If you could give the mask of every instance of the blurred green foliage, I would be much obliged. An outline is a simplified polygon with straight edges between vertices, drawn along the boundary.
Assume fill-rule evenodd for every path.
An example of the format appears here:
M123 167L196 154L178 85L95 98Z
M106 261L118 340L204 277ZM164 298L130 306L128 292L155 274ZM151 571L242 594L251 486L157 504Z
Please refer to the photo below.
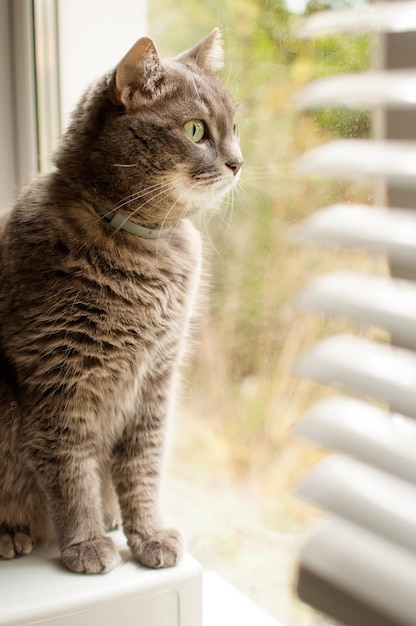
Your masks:
M191 46L218 25L224 37L226 62L223 77L228 87L240 104L239 123L245 163L242 181L243 191L234 197L234 216L225 204L221 215L211 218L200 216L201 230L207 232L214 278L210 301L218 342L221 346L227 381L243 381L246 376L271 374L276 355L283 347L291 322L282 312L304 278L301 268L310 261L311 253L301 253L287 242L287 228L317 208L345 195L346 185L323 183L317 186L307 181L299 181L293 173L293 164L297 156L307 148L331 138L368 136L370 123L367 113L344 110L301 113L294 108L295 94L311 79L337 73L366 70L369 64L371 43L367 37L328 37L312 41L296 39L296 28L301 16L290 12L282 0L177 0L174 5L167 5L165 0L153 0L150 4L151 32L164 55L173 55ZM326 7L317 0L310 0L305 9L306 14Z
M293 425L310 405L328 392L291 375L297 358L323 335L347 326L297 312L294 302L297 294L313 276L338 268L367 269L368 259L356 255L300 246L290 241L291 228L318 208L339 201L367 201L370 193L366 186L330 180L301 180L293 166L301 153L322 142L341 137L366 137L371 126L367 112L333 111L299 112L294 105L295 96L309 80L332 74L366 70L370 64L371 43L367 37L329 37L310 42L296 39L296 27L302 17L289 11L283 0L176 0L174 4L161 0L150 0L150 30L163 55L175 55L203 38L214 27L219 25L224 37L225 55L224 81L240 105L238 120L245 162L240 187L216 213L199 215L195 220L205 238L210 274L209 297L199 326L193 362L186 374L187 385L180 408L181 431L175 457L175 475L184 476L188 485L194 481L198 492L204 483L214 500L208 518L222 517L217 511L217 496L224 492L227 502L236 494L250 524L255 511L261 519L261 525L281 532L306 528L314 515L293 498L292 492L309 467L317 461L318 453L293 438ZM260 550L257 536L248 559L250 573L240 577L240 567L235 567L231 576L248 592L265 579L272 580L272 572L264 573L264 554L257 572L253 567ZM198 537L191 549L206 566L218 568L218 537L205 543ZM271 585L268 608L280 619L286 599ZM234 558L226 558L225 572L229 575L228 561L240 559L248 551L239 544L240 530L226 540L227 546L236 546ZM306 625L319 623L297 611L287 622ZM318 0L310 0L304 12L312 12L328 6Z
M291 227L321 206L344 200L366 201L369 189L341 182L300 180L293 168L296 159L304 150L337 137L366 137L369 131L369 116L364 112L339 111L299 112L294 105L295 96L309 80L331 74L366 70L370 64L371 43L367 37L332 37L311 41L296 39L296 29L301 16L290 12L282 0L178 0L172 5L163 0L152 0L150 4L150 30L163 55L174 55L193 45L217 25L224 35L225 55L224 81L240 105L239 124L245 162L240 190L215 214L198 216L197 223L205 237L212 277L209 303L198 339L195 362L189 375L196 413L215 421L234 447L241 441L240 467L252 463L256 454L263 455L262 446L256 448L256 437L267 437L279 447L286 436L266 428L272 413L285 412L287 424L300 415L310 396L290 376L290 370L300 353L328 328L319 318L314 324L300 322L293 303L296 294L313 275L346 263L351 268L356 258L295 246L287 235ZM311 0L304 10L310 13L325 6Z

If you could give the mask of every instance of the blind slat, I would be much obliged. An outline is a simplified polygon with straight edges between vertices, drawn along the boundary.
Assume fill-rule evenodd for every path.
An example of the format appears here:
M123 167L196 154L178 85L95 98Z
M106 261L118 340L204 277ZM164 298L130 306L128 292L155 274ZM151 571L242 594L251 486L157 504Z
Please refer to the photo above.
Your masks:
M297 33L300 38L312 38L333 33L390 32L410 32L416 30L416 3L412 1L397 1L393 2L380 2L360 7L323 11L314 13L303 20L298 29Z
M406 141L373 141L357 139L333 141L309 150L299 159L297 168L299 173L305 175L323 175L327 177L335 177L347 180L382 178L392 183L413 188L416 187L416 142Z
M393 280L385 277L366 275L345 271L338 271L317 278L303 291L297 299L298 306L304 309L316 310L324 313L348 318L358 322L362 325L377 325L393 333L400 344L416 350L416 286L414 282L397 279Z
M400 108L416 108L416 72L412 70L406 71L392 71L355 73L332 76L313 81L300 92L296 99L296 107L304 109L323 107L338 107L354 109L366 109L380 106Z
M310 539L301 552L302 565L299 578L298 587L300 597L320 608L324 606L332 614L337 611L337 606L331 606L331 593L333 589L341 590L349 605L353 601L356 610L351 615L348 605L339 604L337 617L352 626L386 626L414 626L416 611L416 555L391 542L345 520L335 518L325 525ZM302 583L302 572L311 573L324 584L324 593L314 598L314 588L306 588ZM335 594L334 602L339 602L339 598ZM374 621L377 616L380 621Z
M394 279L337 272L315 280L299 297L298 305L328 314L348 317L365 325L376 324L390 332L393 346L352 336L336 336L320 342L302 358L295 368L295 373L322 383L352 390L365 396L366 402L338 396L312 407L297 429L297 434L353 457L332 456L319 465L304 482L299 491L300 495L329 510L335 517L306 543L299 560L298 593L301 598L349 626L409 626L415 624L416 606L416 420L416 172L416 143L413 131L416 102L416 67L414 39L416 28L416 1L389 1L335 10L316 12L304 19L298 31L301 37L310 38L327 34L354 33L376 33L377 70L384 66L391 70L328 77L311 83L298 95L296 106L303 109L330 108L377 109L377 132L385 138L381 141L356 139L332 141L306 152L299 162L298 172L303 175L375 182L393 204L407 209L340 204L319 211L294 230L294 238L311 243L365 249L373 253L387 254ZM369 397L384 401L391 409L385 411L370 404Z
M379 253L387 253L410 268L416 268L416 213L412 210L395 209L391 211L385 208L350 204L336 204L320 210L313 214L292 230L292 237L303 242L334 245L345 247L363 248Z
M360 400L341 396L337 396L322 401L311 408L295 429L297 435L315 442L322 446L340 451L380 468L408 481L416 483L416 422L402 415L389 413L377 407Z
M345 456L332 455L317 465L300 486L298 492L303 498L339 516L368 529L368 530L410 550L416 554L416 486L381 470Z
M416 418L416 354L410 351L388 345L380 344L358 337L343 335L338 335L324 340L317 344L295 365L295 374L326 384L333 384L351 389L387 402L396 410L410 417Z

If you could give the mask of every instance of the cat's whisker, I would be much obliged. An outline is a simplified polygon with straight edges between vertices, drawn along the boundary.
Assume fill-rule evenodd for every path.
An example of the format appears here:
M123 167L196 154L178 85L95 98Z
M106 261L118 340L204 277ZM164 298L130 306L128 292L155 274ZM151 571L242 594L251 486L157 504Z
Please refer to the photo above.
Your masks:
M161 224L161 229L163 229L169 216L175 207L185 195L190 193L195 186L195 185L189 188L184 185L184 193L180 195L174 203L169 209L166 214ZM186 208L184 207L180 215L177 220L178 222L186 216ZM168 242L170 242L173 235L173 228L168 238ZM177 190L177 185L173 183L173 188ZM158 243L160 238L158 237Z
M238 183L233 188L233 192L240 193L245 193L245 190L243 182L240 177L240 179L236 182Z
M244 176L244 181L250 183L267 180L268 181L279 180L279 176L275 173L259 172L254 174L250 174L246 176Z
M180 194L165 216L164 220L162 222L162 229L165 224L169 216L177 205L179 204L182 199L191 193L193 189L195 189L198 185L198 183L194 183L191 187L186 187L184 184L184 192ZM186 209L184 209L182 213L184 213Z
M224 217L220 210L220 217L226 227L224 233L224 238L226 238L231 227L232 219L234 208L234 198L235 188L232 188L229 195L225 199L224 203L226 212L226 215L228 212L228 218Z
M223 200L217 212L213 212L209 215L209 219L207 223L208 225L213 217L218 214L219 217L225 227L224 233L224 240L227 236L231 225L233 211L234 201L234 188L232 188L229 193ZM227 218L227 213L229 215Z
M114 167L128 168L137 167L138 165L137 163L131 164L123 164L115 163L111 165Z
M137 191L129 196L127 196L121 201L123 202L128 200L132 198L133 197L137 197L146 196L150 193L154 191L167 186L170 185L170 181L165 179L144 188L138 191Z
M251 167L244 170L243 177L244 181L249 183L256 182L275 180L279 179L282 174L282 169L277 167L272 168L256 167Z
M215 254L220 257L221 255L217 248L216 247L210 235L208 226L210 220L207 221L207 216L208 212L207 210L203 210L201 216L203 227L203 232L204 232L209 245L214 253ZM205 192L205 196L208 192L206 188ZM211 216L211 218L214 213L214 211Z
M192 186L189 187L184 184L182 186L184 190L178 197L167 213L162 223L162 229L169 216L180 201L188 195L189 196L193 190L199 187L199 182L195 182ZM187 210L185 206L182 210L181 214L178 218L178 222L187 215ZM204 195L207 195L208 190L205 186L204 191ZM178 185L175 185L176 190ZM204 213L204 210L201 211ZM173 235L173 230L172 233Z
M171 193L171 192L176 190L177 186L174 182L170 182L169 185L147 200L141 205L135 209L131 215L134 215L138 210L142 211L143 207L150 204L153 200L158 198L162 200L168 197ZM143 216L145 216L150 212L152 212L153 206L151 205L143 212ZM166 215L162 223L166 222Z
M159 181L159 182L148 186L141 190L137 190L129 195L121 199L120 202L116 204L115 209L119 208L125 204L123 203L128 203L129 200L133 199L142 195L146 195L155 189L158 189L166 184L166 181Z
M159 191L161 189L170 185L170 181L163 181L136 192L124 198L120 202L115 205L115 211L125 206L130 203L147 196L155 191Z
M265 181L269 182L270 181L275 181L279 179L279 177L276 173L258 172L259 173L252 174L245 176L244 177L244 181L249 184L251 184Z
M130 214L131 218L137 211L141 209L154 199L164 195L164 193L170 193L173 187L171 181L164 181L164 182L150 186L145 189L135 193L130 196L126 197L123 201L116 205L115 209L117 210L127 205L137 201L147 196L151 196L144 203L140 205L135 207Z
M186 217L186 210L184 207L180 215L178 221ZM173 228L169 236L168 241L169 242L170 242L174 233L174 229Z
M221 254L215 245L213 240L209 232L208 225L206 222L205 217L206 219L206 215L204 212L204 231L208 242L212 250L218 257L219 257L223 256Z
M155 191L158 191L165 187L168 187L171 183L166 181L149 186L141 191L137 192L125 197L121 202L116 205L114 209L109 209L107 213L100 215L97 219L97 221L108 219L113 213L119 209L148 195L149 195ZM143 206L148 203L146 201L142 206ZM137 211L140 207L139 207L134 210Z
M169 193L176 187L170 182L168 187L163 189L157 193L153 195L145 202L130 212L129 216L125 217L125 218L115 230L113 236L120 230L124 228L122 227L133 217L147 205L162 196L168 197ZM149 212L152 208L152 206L149 206ZM146 214L146 210L143 214L143 218ZM132 202L133 200L129 201Z
M135 213L138 209L142 210L143 207L147 205L155 198L161 198L163 201L163 196L168 197L171 192L176 190L177 186L174 182L170 182L168 186L150 198L136 209L135 208ZM149 206L144 213L144 215L152 211L152 206ZM165 219L164 222L166 221Z

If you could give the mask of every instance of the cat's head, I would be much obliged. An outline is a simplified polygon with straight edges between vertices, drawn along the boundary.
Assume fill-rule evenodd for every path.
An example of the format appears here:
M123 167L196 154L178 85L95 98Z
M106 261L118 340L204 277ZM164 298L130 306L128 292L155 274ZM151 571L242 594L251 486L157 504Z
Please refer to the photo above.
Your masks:
M222 63L222 50L220 32L216 29L192 49L173 59L162 61L153 41L148 38L141 38L126 55L113 72L87 90L74 115L56 159L57 165L63 175L77 181L87 195L109 209L115 208L141 223L169 224L197 210L217 203L238 180L243 160L235 120L235 103L215 75Z

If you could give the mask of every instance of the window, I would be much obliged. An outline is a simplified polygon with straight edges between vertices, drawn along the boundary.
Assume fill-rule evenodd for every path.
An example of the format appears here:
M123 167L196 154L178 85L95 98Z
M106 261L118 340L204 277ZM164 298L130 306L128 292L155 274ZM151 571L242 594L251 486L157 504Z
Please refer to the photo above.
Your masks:
M87 85L115 65L124 55L130 46L147 31L146 0L121 0L117 2L93 0L34 0L36 72L38 119L39 167L43 172L52 166L50 160L61 132L68 124L70 115Z
M37 135L41 168L45 170L60 129L86 83L116 63L137 38L148 31L164 55L173 55L192 45L218 25L224 34L226 57L224 80L241 105L239 124L245 161L241 187L216 213L197 216L196 221L204 235L212 276L209 304L203 314L191 366L185 371L183 389L172 434L171 454L167 465L164 497L172 518L183 524L191 553L208 569L216 570L283 623L310 626L327 623L296 600L292 592L294 564L300 543L320 513L296 499L295 488L319 455L318 451L293 437L292 427L314 400L329 392L290 374L298 357L321 336L346 325L298 313L293 301L310 276L338 267L366 268L371 261L363 255L300 248L290 240L290 229L316 208L339 200L367 201L372 191L366 184L307 181L293 172L294 162L304 149L332 137L367 136L369 124L366 114L329 113L299 114L293 104L296 92L311 78L329 73L362 69L369 63L370 47L366 36L310 42L296 40L297 11L313 11L323 6L316 0L300 5L280 0L179 0L172 5L165 0L153 0L146 5L138 0L59 0L52 2L35 0L35 51L37 63ZM0 106L12 108L4 93L0 94Z
M224 33L226 60L224 79L241 105L239 124L245 161L240 191L216 214L199 216L196 221L204 235L213 276L208 308L203 318L192 366L185 376L185 387L178 413L167 483L167 495L188 533L190 549L206 568L217 570L284 624L314 625L328 623L298 602L292 594L294 566L300 544L320 514L300 502L294 494L298 483L317 459L319 452L293 437L292 429L307 408L329 391L294 377L291 372L296 360L321 336L349 326L341 323L299 313L293 300L311 277L337 267L365 269L372 262L364 255L302 248L290 240L291 228L319 207L341 200L367 202L373 191L367 184L304 180L294 172L295 161L303 151L332 137L367 136L369 129L368 115L343 111L302 114L294 109L295 95L308 80L331 73L365 69L370 61L370 43L366 36L347 38L332 37L315 42L297 40L295 30L300 16L289 11L294 5L276 1L180 1L171 7L163 0L155 0L149 7L149 30L166 54L175 54L218 25ZM318 2L310 2L299 9L311 12L323 6Z
M1 31L0 46L0 69L3 87L0 97L0 134L2 149L0 156L0 210L5 211L13 200L17 189L28 181L37 171L36 116L35 91L33 69L33 43L31 3L19 1L14 3L0 2L0 27Z

